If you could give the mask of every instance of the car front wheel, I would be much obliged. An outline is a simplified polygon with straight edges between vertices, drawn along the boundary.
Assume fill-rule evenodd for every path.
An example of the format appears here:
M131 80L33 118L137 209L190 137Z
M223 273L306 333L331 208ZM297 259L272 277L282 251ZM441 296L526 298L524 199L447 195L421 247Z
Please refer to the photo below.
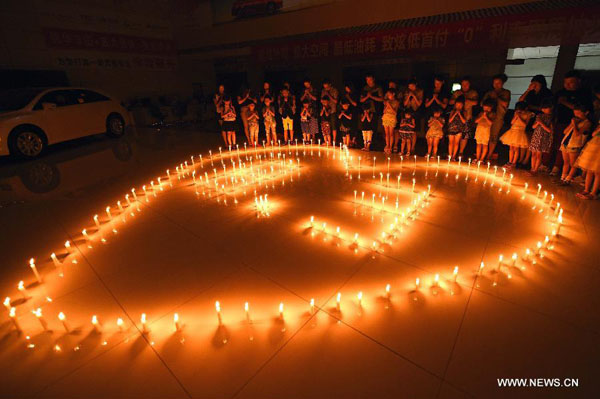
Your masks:
M45 139L42 133L32 128L20 128L12 133L9 142L9 147L11 154L24 158L34 158L40 155L44 149L46 145Z
M116 114L111 114L107 119L106 126L107 124L107 135L114 137L119 137L125 134L125 124L123 119L120 115Z

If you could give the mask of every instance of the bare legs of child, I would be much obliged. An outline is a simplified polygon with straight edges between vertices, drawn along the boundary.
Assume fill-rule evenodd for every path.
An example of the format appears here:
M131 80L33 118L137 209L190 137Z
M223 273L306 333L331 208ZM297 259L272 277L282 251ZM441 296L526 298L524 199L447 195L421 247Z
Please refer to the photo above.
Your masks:
M433 156L433 157L437 156L438 148L440 139L438 138L428 138L427 140L428 146L428 150L427 154L429 157Z
M488 150L488 144L479 144L478 142L476 152L476 157L478 161L484 162L486 158Z
M227 133L227 137L226 144L232 147L234 147L236 143L236 135L235 131L228 131Z
M256 147L258 143L258 137L259 129L258 125L251 125L249 126L250 140L250 145Z
M391 152L393 144L394 138L394 128L389 126L384 126L385 137L385 141L386 145L384 150L385 154Z
M401 136L400 132L396 130L395 129L393 135L394 137L393 152L398 152L398 144L400 140Z
M600 173L590 170L586 170L585 186L584 190L576 194L577 197L584 200L589 200L596 199L598 195L600 188Z
M542 154L540 151L531 151L531 173L537 173L538 170L541 164Z
M563 161L563 165L561 179L565 184L569 184L574 176L576 169L574 166L576 160L579 154L579 151L564 151L563 149L562 153Z
M401 145L401 154L405 154L406 156L410 156L412 144L413 143L412 136L411 134L411 137L406 138L402 138Z
M362 131L364 144L363 150L368 151L370 151L370 147L373 133L374 132L369 130L367 131L364 130Z
M448 155L452 158L450 159L455 159L459 149L459 146L464 148L463 143L464 140L466 146L466 141L469 139L461 139L461 134L455 134L453 135L448 135Z

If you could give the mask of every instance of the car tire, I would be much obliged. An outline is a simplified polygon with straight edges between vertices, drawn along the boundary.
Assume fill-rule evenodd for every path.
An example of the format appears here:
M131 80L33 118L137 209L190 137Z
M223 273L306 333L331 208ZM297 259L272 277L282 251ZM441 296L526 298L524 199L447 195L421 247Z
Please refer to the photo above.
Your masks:
M8 145L10 154L17 157L27 159L32 159L40 156L47 146L47 138L43 131L35 126L29 125L24 126L20 126L14 129L10 134L8 140Z
M107 117L106 124L106 132L108 136L115 137L122 137L125 133L125 123L123 117L120 115L115 113L111 114Z
M43 161L35 161L35 162L24 165L19 170L18 174L23 185L32 193L40 194L49 192L57 188L60 183L60 172L54 164Z

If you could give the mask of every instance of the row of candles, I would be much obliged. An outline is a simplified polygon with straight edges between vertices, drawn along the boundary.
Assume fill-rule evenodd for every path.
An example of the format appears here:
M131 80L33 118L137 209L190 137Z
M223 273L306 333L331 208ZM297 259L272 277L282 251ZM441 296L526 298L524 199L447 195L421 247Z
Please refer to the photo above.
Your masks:
M553 228L550 236L547 235L543 241L538 241L537 246L533 252L527 248L523 257L524 261L535 263L535 256L539 257L543 256L542 249L552 249L553 247L551 243L559 234L561 226L563 222L562 217L563 211L559 203L556 203L554 215L555 221L552 225ZM196 186L195 174L196 173L194 156L191 156L191 166L186 162L182 163L175 168L177 179L180 180L187 176L191 176ZM413 209L408 208L407 213L402 215L401 225L404 221L408 215L414 219L419 206L424 206L431 191L431 186L428 186L428 190L417 196L417 199L413 201ZM149 195L156 196L157 191L164 191L164 185L161 177L159 177L156 184L151 180L149 189L146 185L142 186L145 201L148 202ZM17 319L16 308L12 306L10 298L7 296L3 302L16 329L20 331L21 329ZM268 202L267 195L255 197L255 206L262 213L268 216ZM131 209L135 205L137 211L140 211L138 198L135 189L131 189L132 196L130 198L129 193L125 195L126 207ZM32 311L42 326L44 330L48 329L48 324L42 313L42 308L39 307ZM29 267L38 283L43 283L43 279L36 267L35 261L32 257L29 261ZM52 261L59 271L59 275L63 275L62 264L54 252L51 256ZM30 298L23 281L20 281L17 288L25 300ZM64 313L60 312L57 317L62 324L66 332L71 332ZM91 323L95 331L101 332L102 327L96 315L92 315ZM238 163L238 167L233 167L235 172L240 175L248 173L247 167L242 163ZM146 315L142 313L141 320L141 328L142 332L149 332L146 320ZM538 184L538 188L535 200L541 199L543 204L546 202L547 192L541 198L541 185ZM179 331L181 327L179 320L179 316L176 312L174 316L175 331ZM68 256L73 253L73 251L70 241L66 241L64 245ZM344 148L346 157L339 157L348 169L349 167L349 158L347 150ZM105 210L109 224L113 219L113 215L109 206ZM240 162L239 146L235 149L238 151L234 152L230 146L228 157L232 157L236 153ZM125 213L126 209L120 201L116 201L120 213ZM93 218L95 224L100 232L101 224L97 214ZM220 324L222 321L219 302L216 302L216 308ZM170 171L167 169L167 184L173 188ZM515 252L512 257L512 262L508 265L515 267L518 257ZM123 319L119 318L117 321L117 327L123 332ZM439 274L436 274L433 280L433 286L439 286ZM500 254L498 265L496 270L499 271L503 264L503 256ZM93 240L84 228L82 235L88 241ZM458 273L458 265L453 270L453 280L455 283ZM522 199L527 194L528 183L525 183L522 193ZM551 194L547 209L551 208L555 196ZM417 278L415 284L415 290L419 290L421 279ZM484 266L483 261L477 272L478 276L482 273ZM283 303L280 303L279 308L281 318L283 319ZM282 171L287 166L284 160L279 165ZM395 218L396 222L389 226L393 229L398 225L398 217ZM337 305L339 309L341 293L337 294ZM224 156L220 148L221 163L224 164L223 160L227 155ZM201 155L199 165L204 169L204 162ZM311 312L314 312L314 299L311 299ZM356 233L353 240L358 246L358 234ZM359 303L362 299L362 291L357 296ZM339 237L341 232L338 226L335 234ZM213 157L212 152L209 152L211 163L213 166ZM389 283L386 287L386 292L389 296L390 288ZM412 191L415 192L415 179L413 179L413 187ZM311 217L311 225L314 226L314 217ZM248 312L248 304L246 301L245 306L246 312ZM385 239L387 233L382 233L382 239ZM267 174L269 170L263 170L263 172L256 172ZM259 155L258 160L262 163L262 156ZM116 234L117 230L112 226L112 231ZM360 163L361 159L359 156L358 161L360 170ZM299 159L297 159L297 168L300 164ZM271 151L271 159L274 159L274 155ZM281 151L277 156L281 159ZM488 166L486 173L489 173L489 164ZM270 171L274 173L273 166ZM375 249L376 243L374 242L373 248ZM374 157L373 168L375 165L375 159ZM364 203L364 195L361 203ZM325 225L323 225L323 231L325 231ZM244 149L246 155L248 150ZM250 170L252 175L252 164ZM382 202L382 209L385 203ZM395 209L398 211L398 204ZM355 203L356 201L356 191L355 193ZM131 212L132 217L135 214ZM224 174L227 173L225 168ZM429 166L429 158L427 162ZM548 214L545 218L549 218ZM265 146L264 151L267 151Z
M238 181L236 177L246 175L253 178L252 183L259 185L266 179L271 179L275 171L273 164L278 167L279 174L285 175L292 169L300 169L300 161L297 157L295 163L289 157L286 163L286 154L279 151L276 158L272 150L268 153L267 147L263 145L265 153L257 155L258 165L255 174L253 164L253 158L246 155L246 159L250 161L249 170L241 160L238 146L234 152L230 146L228 154L223 154L222 149L219 149L224 179L227 183L227 169L223 160L227 157L232 158L237 153L238 163L237 171L235 161L231 160L235 177L232 181L235 185ZM115 217L125 213L127 209L134 209L141 213L140 202L136 189L132 188L124 197L125 201L118 200L116 204L119 212L115 213L110 206L105 207L105 211L110 229L114 234L118 232L113 223ZM162 176L150 181L148 185L142 185L143 199L147 204L151 195L156 197L158 192L164 191L165 184L173 188L171 169L166 169L166 178ZM175 167L175 175L178 181L190 176L195 187L202 181L196 181L196 163L195 156L190 156L190 163L184 161ZM268 195L254 197L258 212L265 216L269 215L269 204ZM3 302L16 328L20 329L17 319L16 307L12 306L11 297L5 297ZM64 277L64 262L53 252L50 257L60 277ZM35 258L30 258L29 267L32 272L37 283L43 285L43 279L35 263ZM25 301L32 298L23 280L17 283L17 289ZM95 214L92 218L101 242L106 243L106 239L101 234L102 226L99 215ZM93 234L88 233L88 229L84 228L81 234L88 244L88 248L93 248L90 244L94 239ZM39 307L31 312L39 319L42 326L48 326L42 314L42 309ZM65 258L75 253L71 241L67 240L64 244L66 253ZM62 311L58 316L67 329L66 317ZM100 328L97 318L94 314L92 320L96 330ZM200 167L204 170L204 162L201 153L198 157ZM270 168L261 169L262 164L271 161ZM221 178L214 168L215 182ZM212 151L209 151L210 162L214 167ZM123 319L118 319L116 323L122 327ZM135 213L131 210L129 214L133 217ZM52 301L50 297L45 297L48 302ZM72 263L77 263L76 259L72 259ZM250 150L257 154L257 150ZM210 181L206 177L206 182Z

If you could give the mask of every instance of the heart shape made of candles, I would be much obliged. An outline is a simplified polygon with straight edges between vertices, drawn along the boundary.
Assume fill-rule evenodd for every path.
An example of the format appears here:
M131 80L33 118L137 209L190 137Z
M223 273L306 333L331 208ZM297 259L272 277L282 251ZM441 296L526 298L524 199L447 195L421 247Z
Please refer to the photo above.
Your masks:
M561 205L539 185L530 191L527 183L520 187L513 186L513 175L490 165L475 164L470 160L454 164L443 162L438 158L417 162L417 158L387 157L382 160L342 148L302 145L297 145L236 149L194 156L138 189L133 188L114 204L91 218L93 225L85 227L77 238L64 243L64 249L51 254L45 263L53 265L55 272L40 273L33 257L29 264L37 283L31 288L23 280L17 285L23 300L4 300L16 329L27 332L33 328L25 313L20 318L15 307L24 302L32 303L31 316L38 320L43 330L63 328L68 334L71 329L68 308L53 316L44 310L51 301L51 293L46 292L45 281L51 273L59 277L58 281L99 245L106 245L117 239L129 219L136 219L145 207L169 192L178 188L210 204L216 203L235 213L229 230L213 229L210 234L220 238L231 235L231 225L247 244L240 256L253 256L258 263L270 255L251 251L255 245L250 234L245 235L244 230L248 225L257 226L278 217L297 227L291 233L301 241L293 246L307 252L319 247L317 255L310 259L317 263L333 251L338 251L337 260L362 254L373 259L377 257L401 258L402 243L423 215L427 215L437 201L449 201L436 196L439 178L445 184L467 190L471 186L484 187L490 195L507 197L524 204L523 209L541 219L544 232L525 252L499 257L497 264L472 266L465 281L478 278L477 287L488 275L490 285L506 284L514 274L537 262L545 251L552 250L563 222ZM455 294L460 291L459 266L452 263L445 265L446 273L429 273L424 269L424 275L401 285L412 301L419 301L425 295ZM151 323L146 313L141 313L138 321L131 316L91 315L89 327L99 333L110 329L126 333L131 326L134 332L147 334L160 328L160 318ZM221 329L224 323L222 302L218 299L213 303L219 328L216 341L226 343L231 335ZM181 332L184 318L190 323L191 316L174 313L170 328ZM394 291L390 283L382 281L376 284L381 297L388 300ZM264 313L272 312L284 323L284 302L276 301ZM266 230L250 230L260 236L258 240L267 247L274 234ZM301 199L290 206L280 191L287 190ZM309 314L325 306L306 296ZM366 291L350 295L352 302L362 307ZM341 317L341 292L335 298L335 306L329 310ZM239 310L243 309L246 321L250 322L249 302L240 301ZM298 187L297 183L309 176L308 188ZM219 245L214 237L215 250L226 249L227 245ZM286 207L293 210L292 218L283 214ZM214 208L207 207L206 215L215 215ZM282 248L277 254L285 258L287 248ZM311 186L317 187L314 192L309 191ZM321 202L310 202L318 197Z

